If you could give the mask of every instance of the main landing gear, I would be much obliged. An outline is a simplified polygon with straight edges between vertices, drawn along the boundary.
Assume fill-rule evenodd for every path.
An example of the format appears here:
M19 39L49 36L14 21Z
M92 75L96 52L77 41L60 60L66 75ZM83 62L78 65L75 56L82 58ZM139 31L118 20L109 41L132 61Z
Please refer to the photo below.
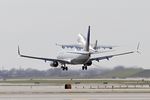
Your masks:
M87 66L85 64L83 67L82 65L82 70L87 70Z
M61 66L61 67L63 71L68 71L68 67L67 67L64 65Z
M68 67L65 66L67 65L62 65L61 68L63 71L68 71ZM87 70L87 65L83 65L82 68L82 70Z

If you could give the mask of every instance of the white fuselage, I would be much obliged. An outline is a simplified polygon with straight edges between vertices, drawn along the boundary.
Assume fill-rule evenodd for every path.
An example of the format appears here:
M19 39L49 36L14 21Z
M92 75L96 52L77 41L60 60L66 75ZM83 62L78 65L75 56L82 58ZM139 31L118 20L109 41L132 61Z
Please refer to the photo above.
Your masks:
M90 56L90 54L86 52L83 53L82 51L83 54L82 55L80 51L79 53L77 52L62 52L58 54L60 55L57 56L57 59L62 60L68 61L70 65L71 64L75 64L73 65L80 64L84 64L89 60Z

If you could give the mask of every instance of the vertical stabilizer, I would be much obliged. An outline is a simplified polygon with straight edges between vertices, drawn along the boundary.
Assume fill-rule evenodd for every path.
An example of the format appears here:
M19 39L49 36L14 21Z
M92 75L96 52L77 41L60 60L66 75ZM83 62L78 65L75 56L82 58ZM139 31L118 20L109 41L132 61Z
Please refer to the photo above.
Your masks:
M88 32L86 40L85 51L88 51L89 52L90 40L90 25L88 28Z

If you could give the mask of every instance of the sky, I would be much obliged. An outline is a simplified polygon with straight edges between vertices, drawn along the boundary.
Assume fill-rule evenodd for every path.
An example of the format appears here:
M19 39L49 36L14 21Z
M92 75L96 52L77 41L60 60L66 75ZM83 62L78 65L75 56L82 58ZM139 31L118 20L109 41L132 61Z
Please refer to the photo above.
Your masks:
M62 48L56 47L55 43L61 43L65 44L72 43L76 43L78 33L86 34L88 26L91 25L91 41L93 42L98 39L99 44L118 45L123 48L130 50L136 49L137 43L140 42L140 50L141 54L134 54L117 57L112 58L109 62L105 60L98 62L100 63L95 62L96 65L103 66L107 68L112 68L118 65L123 65L127 67L133 67L135 66L145 68L147 69L150 68L150 60L149 62L150 54L149 55L150 47L150 41L149 37L150 31L150 0L0 0L0 68L8 69L13 68L27 68L46 69L50 69L49 63L45 63L44 61L34 60L32 59L20 58L17 53L17 46L19 45L22 53L30 55L43 57L56 58L58 52L62 51ZM120 51L116 49L115 53L120 53ZM72 67L75 68L75 66Z

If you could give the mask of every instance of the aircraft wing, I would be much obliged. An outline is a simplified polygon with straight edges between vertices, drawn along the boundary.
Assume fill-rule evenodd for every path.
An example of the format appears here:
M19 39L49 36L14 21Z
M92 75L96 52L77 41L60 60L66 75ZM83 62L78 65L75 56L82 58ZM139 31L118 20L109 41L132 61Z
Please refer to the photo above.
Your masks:
M105 56L92 58L89 60L93 61L94 61L94 60L99 62L99 60L102 60L107 59L108 60L113 57L118 56L129 54L134 53L134 51L130 51L132 52L128 52L117 54Z
M48 58L38 57L26 55L21 54L18 46L18 55L21 57L34 59L43 60L46 62L47 61L57 61L63 64L69 64L70 62L64 60L54 59Z
M74 48L79 49L83 49L83 47L79 45L72 44L68 45L58 44L55 45L62 47L63 49L66 48Z

